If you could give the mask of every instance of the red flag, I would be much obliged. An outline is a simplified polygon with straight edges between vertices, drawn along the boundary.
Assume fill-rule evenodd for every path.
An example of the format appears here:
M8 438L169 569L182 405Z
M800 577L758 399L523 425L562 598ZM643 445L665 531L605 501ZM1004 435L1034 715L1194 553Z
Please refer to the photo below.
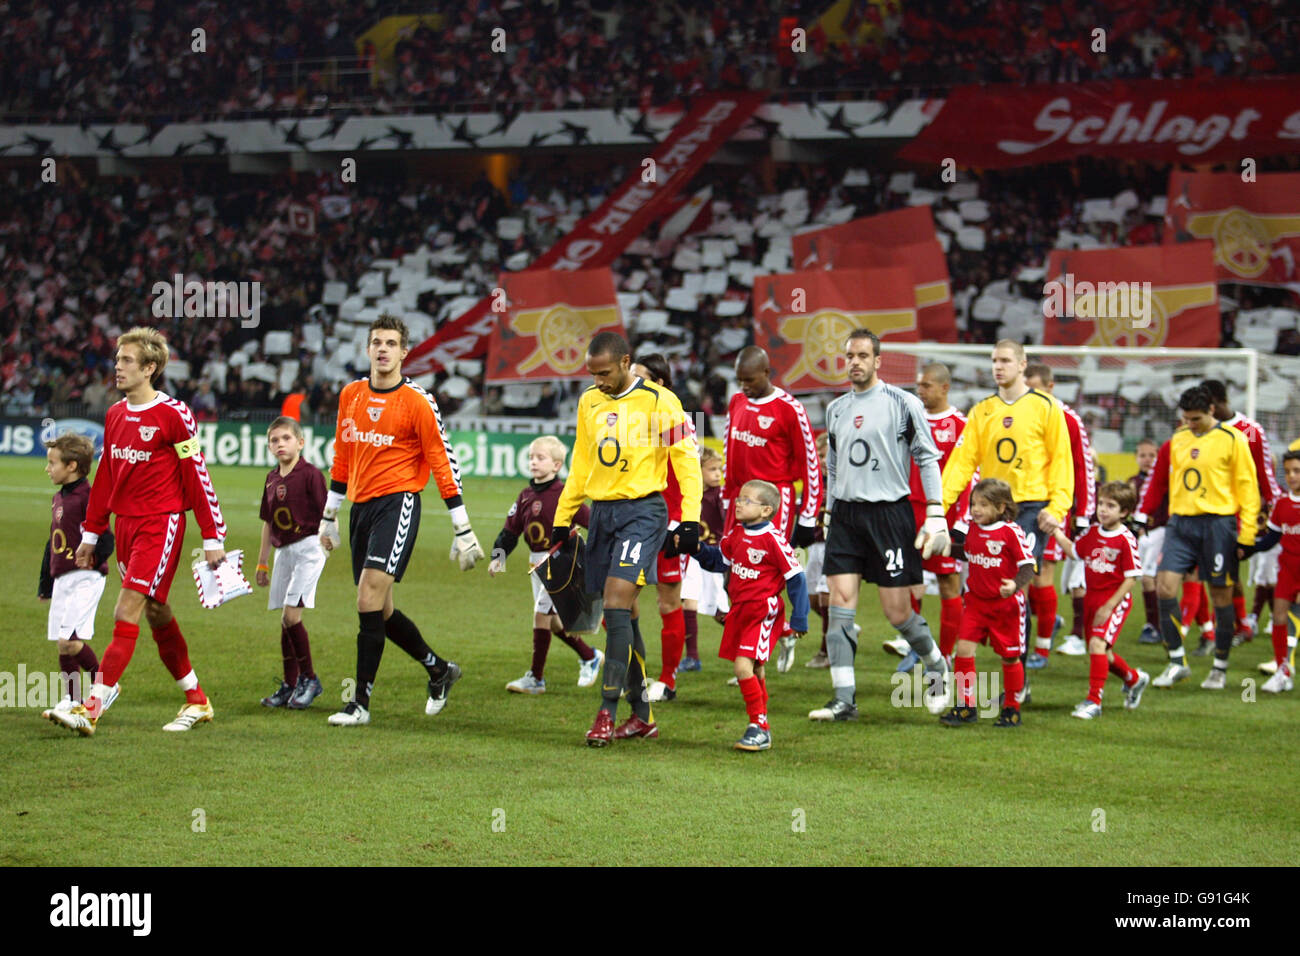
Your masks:
M1214 271L1213 246L1208 240L1180 244L1093 250L1053 250L1049 257L1044 291L1044 345L1215 348L1220 344L1221 325Z
M532 270L516 273L504 273L499 277L508 309L494 326L489 343L485 382L496 384L524 381L585 378L585 352L590 339L597 331L608 330L624 333L611 269L603 268L566 273L549 270Z
M908 354L888 353L888 343L918 342L914 287L909 270L896 268L816 270L754 277L754 316L773 367L773 378L790 392L814 392L842 386L847 382L844 354L848 334L859 327L873 330L882 340L881 377L889 382L912 384L915 380L915 362Z
M937 239L930 208L918 206L858 219L840 225L803 233L792 238L795 268L906 267L912 273L920 338L925 341L956 342L958 337L946 258Z
M938 163L951 159L961 166L1000 168L1057 162L1085 155L1145 160L1150 162L1210 164L1295 151L1300 132L1300 87L1292 77L1259 77L1244 79L1173 80L1153 79L1017 86L970 86L954 88L931 123L897 154L904 161Z
M1213 240L1218 281L1287 287L1300 291L1300 192L1300 173L1259 174L1256 181L1244 182L1238 173L1190 173L1173 171L1170 176L1166 212L1166 241L1181 242L1197 239Z
M532 264L531 268L573 271L609 265L653 222L662 217L676 195L690 182L706 162L749 118L766 99L766 93L714 93L696 97L690 110L651 154L653 166L635 165L626 181L593 212L578 222L570 233ZM487 331L482 331L484 318L490 319L491 298L485 298L468 312L444 324L434 335L413 349L404 365L410 375L442 370L448 360L481 356L487 349Z

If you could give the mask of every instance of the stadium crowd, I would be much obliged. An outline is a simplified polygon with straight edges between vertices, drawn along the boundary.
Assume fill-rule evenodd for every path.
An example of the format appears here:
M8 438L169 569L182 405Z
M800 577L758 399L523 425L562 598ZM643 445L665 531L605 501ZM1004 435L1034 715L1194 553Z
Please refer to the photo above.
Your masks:
M480 0L475 5L429 0L399 12L441 15L440 25L409 27L389 58L378 56L373 44L356 38L391 10L381 1L295 0L280 4L108 0L104 2L8 0L0 5L0 114L86 121L171 121L203 115L241 117L267 112L310 112L340 107L362 111L580 107L601 104L646 108L712 89L843 90L908 87L938 89L965 83L1073 82L1092 79L1239 76L1300 72L1300 19L1282 17L1286 0L1072 0L1066 4L1033 0L887 0L879 4L854 0L843 25L851 40L833 45L817 20L830 4L811 0L678 0L650 5L622 0ZM809 29L806 52L793 53L787 30L797 24ZM491 50L491 30L506 29L506 52ZM195 29L204 29L206 53L192 51ZM1093 30L1105 30L1105 52L1094 52Z
M229 357L273 329L291 332L290 353L302 365L308 417L332 418L337 389L349 376L322 380L302 329L306 323L321 323L326 337L334 333L337 308L319 306L325 281L355 284L377 258L398 258L421 247L453 246L468 255L467 263L436 267L439 278L464 282L467 295L485 295L512 255L535 259L562 235L557 210L575 216L595 207L627 172L617 166L579 174L557 159L522 166L505 197L483 178L469 187L364 176L353 192L350 214L334 220L319 215L314 235L291 233L285 214L291 200L309 202L336 188L325 175L274 179L238 176L203 166L178 164L152 182L85 178L69 165L69 179L59 191L22 189L13 170L0 204L0 393L5 415L43 414L70 402L97 418L112 399L111 362L113 336L143 319L155 283L180 274L209 281L260 281L264 298L258 328L243 328L238 318L196 322L163 318L176 357L189 363L190 376L170 385L206 418L277 409L282 397L277 382L240 374L266 359L259 346L242 366ZM1162 220L1145 212L1149 199L1163 195L1168 171L1086 159L1045 176L1042 170L987 172L979 178L979 196L989 204L982 250L951 242L948 261L961 338L969 342L994 342L1000 324L973 319L971 304L990 283L1012 281L1022 268L1041 265L1062 230L1118 245L1161 241ZM691 189L710 185L728 220L754 222L788 190L807 190L810 221L827 207L851 205L857 217L903 206L907 196L891 190L889 174L874 174L866 186L845 186L845 164L753 166L737 177L731 167L706 169ZM697 312L672 312L673 328L641 339L670 354L690 410L716 413L725 406L728 383L711 372L752 340L750 307L735 317L715 314L721 298L749 299L751 291L734 276L724 296L701 296ZM677 242L658 243L652 235L639 253L615 262L616 282L645 271L643 299L662 304L683 275L671 265ZM547 392L536 409L505 409L499 393L474 381L470 396L439 394L452 414L465 399L479 413L546 414L566 393ZM1084 221L1084 199L1136 190L1140 202L1120 223ZM1239 307L1300 306L1300 296L1280 290L1235 286ZM497 219L529 210L522 235L512 241L495 241ZM739 259L759 264L773 241L755 234L739 247ZM427 291L417 302L418 310L436 317L445 299ZM1234 307L1224 312L1223 345L1232 346ZM952 213L957 204L940 198L935 216ZM1288 352L1293 336L1280 334L1276 348ZM1297 168L1294 158L1261 168Z

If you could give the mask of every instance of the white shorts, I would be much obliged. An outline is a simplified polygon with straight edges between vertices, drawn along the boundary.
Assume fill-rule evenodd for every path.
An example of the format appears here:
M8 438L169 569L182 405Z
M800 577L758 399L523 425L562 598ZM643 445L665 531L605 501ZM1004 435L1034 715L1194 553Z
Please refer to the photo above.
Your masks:
M319 535L311 535L291 544L274 550L269 590L268 610L302 606L313 609L317 583L326 563L326 556L321 547Z
M1066 557L1063 561L1061 580L1063 589L1067 592L1077 589L1082 589L1086 587L1086 568L1083 561Z
M534 614L555 614L554 605L538 573L534 573L529 575L532 586L534 601ZM549 551L533 551L530 555L530 567L537 565L548 557Z
M1163 547L1166 529L1164 525L1149 532L1138 539L1139 560L1145 577L1155 577Z
M811 594L822 593L829 594L829 587L824 571L825 541L815 542L807 547L807 560L805 568L806 580Z
M711 617L720 612L725 613L730 610L729 597L725 589L723 572L706 572L701 569L701 593L696 614Z
M1278 580L1279 566L1279 557L1281 550L1280 543L1268 551L1255 554L1251 560L1251 583L1256 586L1275 586Z
M682 575L681 592L680 597L682 601L699 601L702 595L704 571L693 557L687 556L684 571Z
M52 641L75 639L87 641L93 639L95 617L98 604L105 588L106 576L94 570L77 569L54 579L48 617L47 638Z

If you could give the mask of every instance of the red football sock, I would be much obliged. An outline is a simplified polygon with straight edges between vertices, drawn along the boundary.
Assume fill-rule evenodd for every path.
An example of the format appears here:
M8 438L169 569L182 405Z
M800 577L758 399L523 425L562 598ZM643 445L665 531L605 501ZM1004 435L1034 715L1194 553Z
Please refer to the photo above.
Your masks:
M530 669L535 679L541 681L551 641L551 631L549 627L533 628L533 655Z
M662 657L660 680L669 687L675 689L675 672L681 660L685 642L685 624L681 607L662 615L661 643Z
M967 657L957 656L954 661L956 674L955 687L955 696L956 706L973 707L975 702L975 681L976 673L974 656Z
M1112 659L1109 666L1109 671L1121 679L1125 686L1131 686L1137 679L1137 674L1131 667L1118 653L1112 652L1113 661Z
M763 694L763 708L765 715L767 711L769 699L768 689L765 677L758 678Z
M1055 628L1055 621L1058 611L1058 595L1056 589L1051 586L1030 587L1031 601L1037 591L1037 608L1036 613L1038 621L1037 637L1050 639Z
M1266 607L1271 607L1274 595L1274 586L1270 585L1257 585L1254 590L1252 605L1252 614L1258 619Z
M699 656L698 647L698 611L683 608L683 618L685 629L685 656L698 660Z
M962 613L962 601L960 597L954 597L941 601L940 634L940 653L945 657L951 657L956 642Z
M1109 665L1106 653L1090 653L1089 687L1088 700L1099 705L1102 703L1102 696L1105 682L1108 675Z
M1181 610L1181 620L1187 624L1195 621L1202 623L1197 617L1202 603L1202 589L1199 582L1184 582L1182 591Z
M283 675L283 681L291 687L296 686L300 673L297 655L294 650L292 639L287 630L282 625L281 640Z
M309 639L305 625L300 621L286 629L301 673L311 679L316 677L312 660Z
M920 614L922 607L922 600L914 594L910 594L910 599L913 610L915 613Z
M767 729L767 720L765 710L765 697L760 680L754 675L739 681L739 686L745 702L749 722Z
M1235 622L1238 629L1244 629L1245 623L1246 611L1244 594L1240 596L1234 596L1233 603L1236 617Z
M138 624L115 621L112 640L105 652L102 664L102 683L110 687L118 683L134 652L140 629Z
M595 655L594 651L585 641L578 637L563 631L556 635L560 640L575 651L583 662L591 660Z
M1025 677L1023 665L1019 658L1004 659L1002 665L1005 688L1004 706L1019 710L1020 706L1018 699L1019 693L1023 690Z
M1287 635L1288 629L1285 622L1279 624L1275 622L1271 629L1271 635L1275 662L1281 667L1288 659Z
M173 617L168 623L152 631L153 637L157 645L160 658L171 675L178 682L194 674L188 655L188 647L179 628L177 620ZM196 678L194 687L184 691L188 704L203 704L208 701Z

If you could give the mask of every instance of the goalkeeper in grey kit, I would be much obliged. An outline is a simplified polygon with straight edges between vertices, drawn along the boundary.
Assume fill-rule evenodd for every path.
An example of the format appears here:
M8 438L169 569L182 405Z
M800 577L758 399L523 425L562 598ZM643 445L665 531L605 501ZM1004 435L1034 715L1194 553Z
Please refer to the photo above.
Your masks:
M910 587L923 581L922 560L936 553L948 554L951 546L942 506L940 456L927 423L924 406L916 396L879 380L880 342L876 334L862 328L849 334L846 354L851 390L827 405L827 509L831 515L823 566L830 592L827 648L835 697L808 715L813 720L840 721L857 719L854 667L858 628L853 624L861 581L877 584L883 613L925 664L925 704L932 713L941 713L946 705L948 669L924 618L911 607ZM926 521L918 532L909 500L910 465L916 462L926 499Z

